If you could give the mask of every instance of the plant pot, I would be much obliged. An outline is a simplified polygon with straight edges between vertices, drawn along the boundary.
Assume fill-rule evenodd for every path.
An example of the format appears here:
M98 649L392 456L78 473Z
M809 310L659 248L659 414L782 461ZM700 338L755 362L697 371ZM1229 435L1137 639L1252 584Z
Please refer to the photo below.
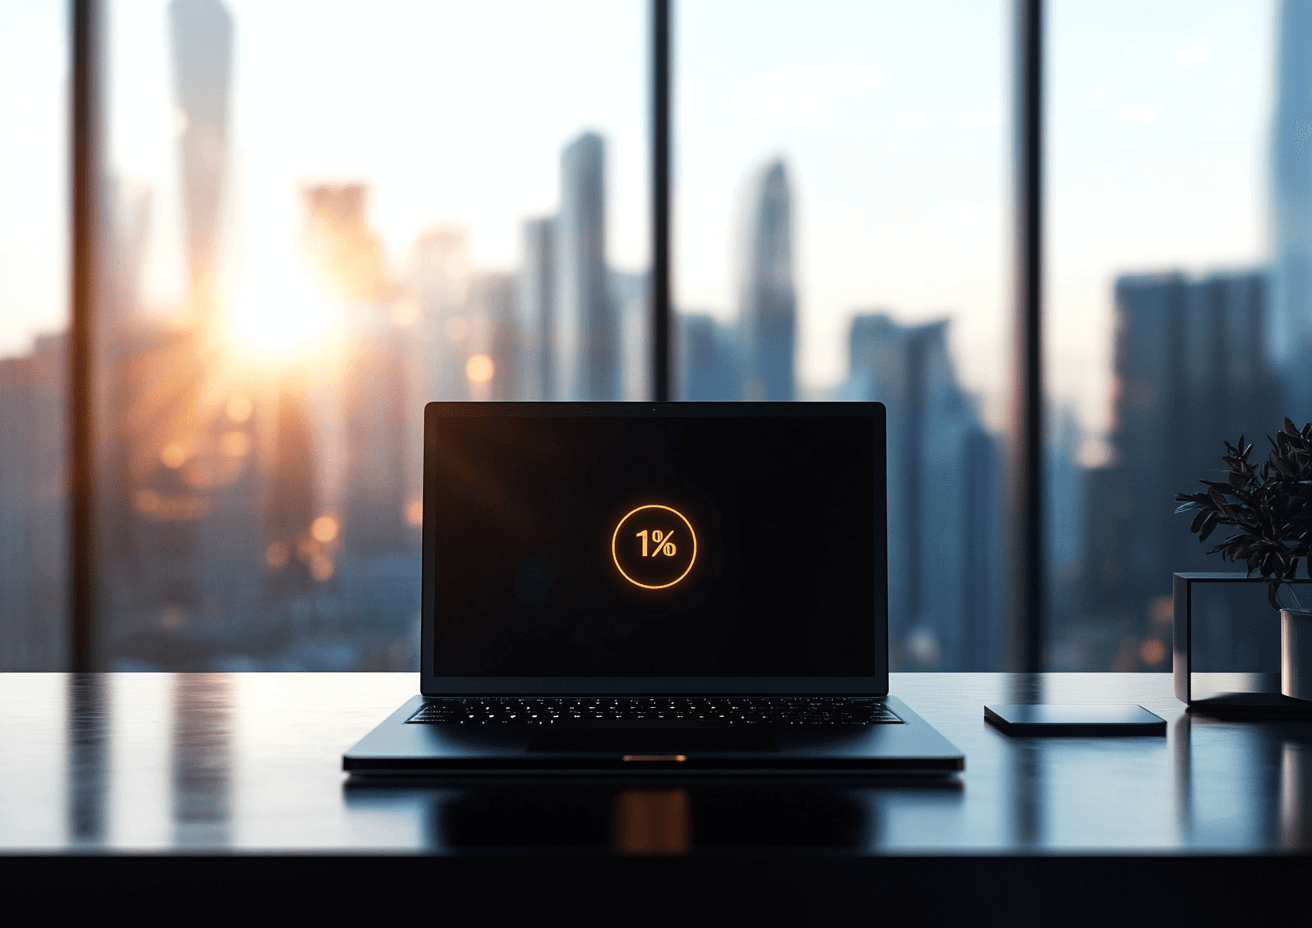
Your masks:
M1280 611L1281 625L1281 691L1283 695L1304 700L1312 700L1312 613L1285 609Z

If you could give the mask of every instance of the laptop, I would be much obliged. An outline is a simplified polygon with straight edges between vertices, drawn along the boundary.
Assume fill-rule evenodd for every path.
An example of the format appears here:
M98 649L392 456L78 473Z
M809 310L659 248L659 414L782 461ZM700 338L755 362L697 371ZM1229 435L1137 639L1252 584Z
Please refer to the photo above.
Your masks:
M888 690L885 410L880 403L430 403L425 407L420 692L344 754L343 767L354 777L509 775L758 775L951 774L964 769L964 755Z

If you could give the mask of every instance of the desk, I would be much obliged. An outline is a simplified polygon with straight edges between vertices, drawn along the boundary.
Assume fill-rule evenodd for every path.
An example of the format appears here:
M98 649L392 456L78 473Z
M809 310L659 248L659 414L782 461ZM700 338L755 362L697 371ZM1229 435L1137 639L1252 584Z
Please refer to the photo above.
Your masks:
M475 782L451 786L357 787L340 770L341 753L414 692L415 674L216 674L0 675L0 890L42 891L82 884L108 893L175 888L222 873L224 886L252 887L269 878L325 887L369 869L385 882L421 859L425 883L481 907L514 904L516 892L483 897L471 878L520 872L539 886L575 887L581 869L615 892L661 890L655 903L665 914L684 886L757 886L755 893L734 892L734 918L793 912L840 914L854 904L882 906L887 893L913 893L919 914L1078 924L1103 918L1161 924L1164 919L1260 916L1262 921L1312 921L1306 888L1312 869L1312 722L1223 722L1186 716L1166 674L893 674L892 689L966 754L966 772L954 783L652 782ZM1139 703L1168 720L1167 737L1012 739L983 722L984 703L1038 700Z

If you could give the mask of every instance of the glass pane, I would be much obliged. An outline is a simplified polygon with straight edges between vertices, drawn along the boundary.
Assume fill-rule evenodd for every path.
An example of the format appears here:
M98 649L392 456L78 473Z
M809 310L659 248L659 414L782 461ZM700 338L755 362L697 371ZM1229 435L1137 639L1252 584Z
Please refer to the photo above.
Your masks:
M106 456L117 482L102 498L102 516L120 542L105 557L112 604L108 645L111 667L169 668L408 669L417 668L422 407L430 399L647 398L649 219L646 3L418 2L301 4L172 0L110 4L108 158L115 201L115 295L103 308L102 350L113 359L114 407L101 422L113 433Z
M1124 3L1050 4L1047 28L1048 212L1047 344L1050 409L1050 560L1054 627L1048 666L1055 670L1170 670L1172 571L1236 569L1205 550L1229 534L1224 526L1203 546L1190 531L1190 516L1175 514L1174 494L1199 491L1201 478L1222 479L1224 443L1243 435L1255 443L1254 462L1264 459L1283 415L1308 420L1306 347L1312 312L1305 270L1312 249L1310 155L1303 150L1312 103L1312 5L1173 0L1148 6Z
M1002 3L877 4L865 2L743 4L689 0L675 8L673 266L677 310L676 394L682 399L881 400L889 409L890 628L892 669L999 669L1003 642L999 483L1006 364L1003 351L1010 303L1006 266L1007 119L1010 5Z
M68 577L66 531L66 431L69 219L68 214L68 24L66 3L0 0L0 671L49 671L65 669L65 606Z

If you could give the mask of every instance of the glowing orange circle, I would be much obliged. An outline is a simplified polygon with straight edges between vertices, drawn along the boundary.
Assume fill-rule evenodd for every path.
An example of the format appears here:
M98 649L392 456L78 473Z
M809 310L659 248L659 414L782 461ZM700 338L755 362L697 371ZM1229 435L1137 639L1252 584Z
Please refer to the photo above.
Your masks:
M695 562L697 551L697 542L695 532L686 517L681 513L669 506L658 504L645 504L630 511L618 522L612 537L612 558L617 568L625 579L637 586L647 589L662 589L675 585L687 576ZM616 550L616 544L620 530L626 521L635 514L648 509L659 509L668 511L679 517L687 527L692 540L692 554L688 566L680 576L668 583L657 585L646 584L634 579L626 573L620 564Z

